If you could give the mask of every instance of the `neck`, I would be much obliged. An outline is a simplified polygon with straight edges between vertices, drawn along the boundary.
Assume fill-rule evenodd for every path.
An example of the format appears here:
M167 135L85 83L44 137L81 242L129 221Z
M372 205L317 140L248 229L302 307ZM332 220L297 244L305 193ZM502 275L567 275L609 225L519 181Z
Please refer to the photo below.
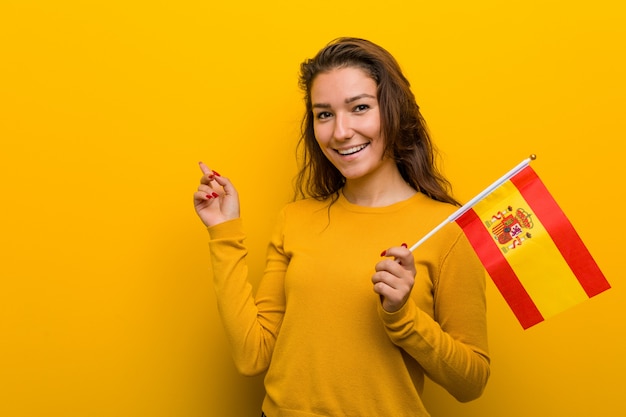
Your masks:
M379 175L369 178L347 179L342 191L346 199L351 203L356 205L372 207L381 207L390 205L407 199L416 194L416 190L407 184L402 177L396 168L391 174Z

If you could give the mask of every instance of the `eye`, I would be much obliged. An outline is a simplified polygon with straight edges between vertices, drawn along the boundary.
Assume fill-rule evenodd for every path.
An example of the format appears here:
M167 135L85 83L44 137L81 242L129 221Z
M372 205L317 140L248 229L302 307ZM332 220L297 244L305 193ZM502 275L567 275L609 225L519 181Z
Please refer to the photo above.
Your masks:
M363 112L369 109L370 107L369 105L365 104L359 104L361 105L357 105L354 109L355 112Z
M324 112L321 112L317 113L316 118L320 120L322 120L332 116L330 112L322 111Z

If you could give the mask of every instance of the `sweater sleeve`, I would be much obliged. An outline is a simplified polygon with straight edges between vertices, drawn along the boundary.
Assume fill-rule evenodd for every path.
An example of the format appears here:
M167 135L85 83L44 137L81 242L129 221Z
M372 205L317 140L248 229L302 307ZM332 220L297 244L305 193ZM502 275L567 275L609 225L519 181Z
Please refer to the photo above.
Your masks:
M418 307L411 299L398 312L388 313L379 305L379 312L389 336L394 343L403 349L419 363L429 377L444 388L459 401L464 402L474 400L482 394L490 374L487 339L485 282L485 271L462 233L461 232L441 262L438 276L434 276L434 318Z
M282 234L279 228L275 231L268 249L267 267L255 296L248 278L248 268L246 262L247 250L244 244L245 237L241 219L236 219L208 228L211 239L209 243L213 273L214 287L216 292L218 309L225 331L230 343L235 364L239 372L245 375L258 375L268 368L285 309L284 276L288 260L282 252Z

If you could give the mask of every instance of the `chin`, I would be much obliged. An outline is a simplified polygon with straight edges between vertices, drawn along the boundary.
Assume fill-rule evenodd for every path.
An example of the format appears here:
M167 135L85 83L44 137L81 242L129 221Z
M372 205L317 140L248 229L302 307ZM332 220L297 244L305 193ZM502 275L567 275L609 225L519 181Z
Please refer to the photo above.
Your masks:
M340 172L346 180L357 180L366 176L367 176L368 172L348 171L347 171Z

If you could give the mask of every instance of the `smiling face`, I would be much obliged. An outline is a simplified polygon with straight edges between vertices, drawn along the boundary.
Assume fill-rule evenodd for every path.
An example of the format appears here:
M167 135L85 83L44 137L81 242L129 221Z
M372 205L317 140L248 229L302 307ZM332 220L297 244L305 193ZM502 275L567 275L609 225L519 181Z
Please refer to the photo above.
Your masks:
M395 167L395 162L389 159L384 159L384 141L381 131L380 112L378 103L376 82L362 69L354 67L342 67L317 75L311 86L311 100L314 119L314 127L315 137L323 153L348 181L367 177L383 171L385 167Z

